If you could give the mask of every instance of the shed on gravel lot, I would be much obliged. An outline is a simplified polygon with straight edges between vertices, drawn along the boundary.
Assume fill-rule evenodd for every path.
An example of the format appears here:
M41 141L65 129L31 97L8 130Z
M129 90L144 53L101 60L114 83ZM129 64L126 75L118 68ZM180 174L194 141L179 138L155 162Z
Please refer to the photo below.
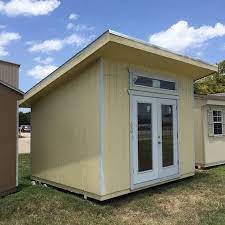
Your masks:
M217 66L183 56L110 30L106 32L26 93L25 97L20 106L31 108L31 122L32 130L31 139L32 179L100 200L104 200L152 186L194 175L195 170L193 124L194 117L193 108L193 80L201 78L217 71Z
M15 191L18 184L18 151L17 147L18 125L18 100L21 100L23 97L23 92L18 89L18 81L19 65L3 61L0 60L0 105L1 103L0 112L0 127L1 125L0 134L0 196L4 196Z

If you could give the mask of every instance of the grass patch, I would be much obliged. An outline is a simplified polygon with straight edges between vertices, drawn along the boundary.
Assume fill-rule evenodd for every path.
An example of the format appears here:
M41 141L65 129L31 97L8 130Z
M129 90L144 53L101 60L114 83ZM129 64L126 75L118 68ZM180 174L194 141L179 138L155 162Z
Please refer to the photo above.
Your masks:
M0 199L0 225L47 225L67 225L71 224L76 225L89 225L108 224L113 225L130 224L157 224L164 225L177 224L208 225L225 224L225 166L216 167L206 170L197 172L195 177L182 180L141 191L117 198L101 203L94 201L86 201L77 195L61 191L51 187L46 188L40 185L32 186L30 182L29 154L19 156L19 173L19 192Z

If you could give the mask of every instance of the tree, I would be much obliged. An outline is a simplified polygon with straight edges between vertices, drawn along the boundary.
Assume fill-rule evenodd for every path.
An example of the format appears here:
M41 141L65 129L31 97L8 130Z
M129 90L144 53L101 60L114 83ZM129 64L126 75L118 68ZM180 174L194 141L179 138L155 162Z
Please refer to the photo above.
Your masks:
M208 76L199 80L194 83L194 89L195 93L200 94L209 94L220 93L225 92L225 60L218 64L218 73Z
M19 112L19 126L24 125L30 125L30 112L27 113Z

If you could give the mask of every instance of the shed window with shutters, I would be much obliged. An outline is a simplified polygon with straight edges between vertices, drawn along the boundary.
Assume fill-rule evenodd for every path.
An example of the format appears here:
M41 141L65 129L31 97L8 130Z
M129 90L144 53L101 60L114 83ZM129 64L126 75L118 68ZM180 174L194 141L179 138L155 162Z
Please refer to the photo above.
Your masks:
M213 129L214 135L219 135L223 134L222 118L222 111L220 110L213 110Z
M213 109L209 109L208 112L208 130L209 136L218 136L225 135L225 109L217 108Z

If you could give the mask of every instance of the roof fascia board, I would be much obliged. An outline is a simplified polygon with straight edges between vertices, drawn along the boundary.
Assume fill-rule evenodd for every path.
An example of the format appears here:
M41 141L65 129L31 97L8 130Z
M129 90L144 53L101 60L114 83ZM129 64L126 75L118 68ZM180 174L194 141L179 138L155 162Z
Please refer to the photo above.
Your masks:
M224 102L225 105L225 97L223 96L215 96L207 95L195 94L194 98L195 96L195 100L196 99L206 100L207 102L210 101L215 101L213 100L218 101ZM210 103L211 105L211 102Z

